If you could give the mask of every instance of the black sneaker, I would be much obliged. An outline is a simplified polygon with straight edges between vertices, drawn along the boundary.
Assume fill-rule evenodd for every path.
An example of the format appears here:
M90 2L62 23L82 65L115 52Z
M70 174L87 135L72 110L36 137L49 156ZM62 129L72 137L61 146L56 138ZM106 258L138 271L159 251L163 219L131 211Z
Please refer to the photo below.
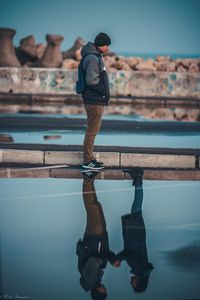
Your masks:
M94 160L89 161L91 162L85 163L82 165L82 168L86 169L97 170L103 169L104 167L102 164Z
M100 173L102 172L99 170L91 170L87 169L89 170L82 170L81 172L83 176L83 178L87 179L91 179L96 178L94 177Z
M133 181L132 184L133 186L137 186L142 184L144 171L142 169L136 168L131 168L133 169L124 170L124 172L128 173L131 177Z
M95 159L96 160L91 160L91 162L98 163L102 165L105 164L103 162L99 162Z

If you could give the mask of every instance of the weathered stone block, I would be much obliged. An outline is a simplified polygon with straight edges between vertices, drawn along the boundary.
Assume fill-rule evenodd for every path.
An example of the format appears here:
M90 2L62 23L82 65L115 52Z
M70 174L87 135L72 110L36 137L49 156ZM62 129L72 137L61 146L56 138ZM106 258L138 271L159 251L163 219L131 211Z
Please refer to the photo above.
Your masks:
M83 156L82 152L64 151L45 151L45 164L62 164L77 165L82 164L82 156Z
M96 177L94 178L99 178L109 180L124 180L124 172L121 170L105 169L105 171L101 172L99 176L100 177Z
M82 178L81 170L79 169L51 169L50 173L50 177L57 178L71 178L75 179L79 178L78 179Z
M121 156L121 164L119 165L126 167L130 166L133 167L150 167L157 168L155 167L172 168L195 168L195 156L177 155L149 154L145 154L129 153L131 154L126 153L122 153Z
M193 181L199 181L200 179L200 170L145 170L144 178L148 180L170 180Z
M0 152L0 162L5 163L22 163L39 164L43 164L43 158L44 152L42 151L24 150L6 149L1 149Z
M37 170L39 169L32 170L34 169L29 170L27 167L27 170L18 168L20 169L4 168L6 169L0 169L0 178L46 178L50 177L50 171L47 169L42 170L42 169Z
M97 160L100 161L102 161L105 165L106 166L119 166L120 162L120 153L112 152L94 152L94 156L95 155Z
M46 151L45 154L45 164L61 164L78 165L82 164L83 160L83 153L78 151L74 152L68 151ZM106 166L119 166L119 153L107 152L101 153L98 152L94 153L98 161L103 161Z

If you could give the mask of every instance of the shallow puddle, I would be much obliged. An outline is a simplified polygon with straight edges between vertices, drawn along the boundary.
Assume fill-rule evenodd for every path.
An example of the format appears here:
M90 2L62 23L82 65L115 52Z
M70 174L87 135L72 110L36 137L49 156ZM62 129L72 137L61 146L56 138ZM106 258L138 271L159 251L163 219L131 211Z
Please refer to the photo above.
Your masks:
M90 179L86 177L82 179L0 179L1 196L0 204L1 262L1 288L4 296L25 299L37 300L92 299L90 291L92 282L96 276L94 271L92 278L82 271L78 270L78 257L76 253L77 242L80 238L90 248L87 237L93 235L98 241L102 229L105 237L107 230L108 238L106 245L112 253L115 262L115 255L127 247L127 243L131 244L132 251L129 257L130 268L125 259L117 269L108 262L104 266L101 281L107 289L107 299L132 299L138 295L141 299L198 299L200 294L200 219L199 215L200 207L199 197L200 191L200 182L148 181L144 180L139 189L132 185L132 181ZM135 292L130 284L130 278L139 272L146 283L143 286L144 291L140 293ZM126 227L128 235L122 235L122 228L121 217L127 214L131 214L133 222ZM81 275L86 282L90 281L89 290L85 292L85 285L80 283ZM94 251L101 249L98 243L97 249L90 250L94 257L99 255ZM153 270L147 268L148 263L152 264ZM100 258L107 261L106 255ZM94 270L97 264L93 264Z

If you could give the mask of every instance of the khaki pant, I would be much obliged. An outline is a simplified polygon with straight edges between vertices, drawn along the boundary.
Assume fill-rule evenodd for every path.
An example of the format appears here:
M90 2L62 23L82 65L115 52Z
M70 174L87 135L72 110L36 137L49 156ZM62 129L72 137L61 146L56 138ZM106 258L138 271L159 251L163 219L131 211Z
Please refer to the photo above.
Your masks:
M104 106L98 105L93 105L87 104L86 103L85 108L87 115L87 127L83 145L83 163L86 163L90 161L90 160L94 160L95 158L93 154L94 143L96 135L99 131L101 126L101 122L102 116L104 110Z
M98 202L94 185L94 180L92 179L84 179L83 182L83 198L86 211L87 215L87 222L85 232L86 234L95 235L100 235L106 232L106 223L104 215L101 204Z

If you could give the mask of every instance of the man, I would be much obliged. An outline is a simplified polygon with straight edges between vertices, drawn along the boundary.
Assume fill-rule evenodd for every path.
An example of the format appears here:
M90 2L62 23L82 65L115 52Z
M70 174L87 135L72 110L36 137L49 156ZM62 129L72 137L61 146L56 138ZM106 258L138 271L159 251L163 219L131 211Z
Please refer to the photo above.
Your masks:
M83 237L83 239L78 241L76 249L76 253L78 257L78 269L81 275L80 279L80 283L82 287L86 292L91 291L91 297L93 300L102 299L100 300L106 299L107 295L107 290L103 282L103 275L106 268L108 261L111 265L116 266L116 256L114 252L110 250L108 234L106 226L106 222L101 204L97 199L94 183L95 176L98 174L97 171L88 170L86 171L82 171L83 177L83 198L85 209L86 209L87 219L85 231Z
M109 101L110 95L108 79L102 56L102 54L108 51L111 40L109 36L105 33L99 33L96 37L93 43L89 42L82 48L81 53L83 61L82 65L85 76L85 88L82 94L84 104L87 115L87 127L83 145L83 163L82 167L86 169L100 169L104 168L103 163L97 161L93 153L94 143L96 135L99 131L101 126L101 122L102 116L104 110L104 106L107 106Z
M124 244L124 249L117 254L117 260L115 264L119 265L121 261L125 260L130 268L130 273L132 274L130 283L134 291L139 293L144 292L147 288L150 275L154 267L148 260L148 257L146 243L146 231L144 221L142 215L143 189L142 183L143 171L144 170L136 169L129 172L133 180L133 184L135 187L135 192L134 199L131 210L131 213L122 216L122 228Z

